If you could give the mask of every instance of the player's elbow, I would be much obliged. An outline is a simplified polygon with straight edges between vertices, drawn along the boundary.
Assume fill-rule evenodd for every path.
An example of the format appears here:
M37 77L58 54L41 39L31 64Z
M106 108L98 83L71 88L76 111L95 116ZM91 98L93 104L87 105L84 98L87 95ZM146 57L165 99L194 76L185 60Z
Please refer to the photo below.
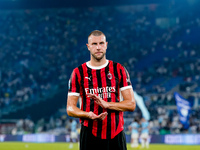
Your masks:
M71 106L67 106L66 110L68 115L73 117L73 108Z
M67 110L67 112L68 116L69 116L73 117L73 113L71 111Z
M130 104L130 110L128 111L134 111L136 107L136 106L135 102L131 101Z

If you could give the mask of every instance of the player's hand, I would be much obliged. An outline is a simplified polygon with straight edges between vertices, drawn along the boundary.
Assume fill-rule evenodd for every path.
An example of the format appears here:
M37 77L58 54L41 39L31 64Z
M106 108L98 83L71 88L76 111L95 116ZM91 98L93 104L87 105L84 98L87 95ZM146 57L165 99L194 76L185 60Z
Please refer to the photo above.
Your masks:
M87 96L91 98L99 105L103 108L106 109L109 107L109 103L103 100L101 100L103 99L98 96L94 94L88 93Z
M104 120L106 117L108 113L106 112L104 112L98 115L94 114L91 110L89 113L89 116L88 117L93 120Z

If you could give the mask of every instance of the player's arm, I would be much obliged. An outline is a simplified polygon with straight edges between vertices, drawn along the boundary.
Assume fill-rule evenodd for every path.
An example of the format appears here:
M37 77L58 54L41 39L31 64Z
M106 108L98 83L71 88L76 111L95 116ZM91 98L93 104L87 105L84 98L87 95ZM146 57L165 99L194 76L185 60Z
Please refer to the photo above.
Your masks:
M90 94L89 92L88 96L94 100L95 100L95 102L103 108L108 109L120 111L134 111L136 106L135 100L134 97L133 89L131 88L127 89L126 89L122 91L121 92L124 99L123 101L119 102L107 102L103 100L99 97L94 94Z
M136 106L135 100L134 97L133 89L131 88L121 91L122 95L124 100L120 102L116 103L118 102L110 102L108 105L107 109L109 109L121 111L134 111Z
M128 128L131 132L132 129L132 126L130 125L129 124Z
M73 117L80 118L88 118L88 114L89 116L88 112L83 111L77 107L77 103L79 98L78 96L74 96L70 95L69 97L68 95L67 104L67 111L68 115Z
M76 67L73 71L69 81L69 91L67 101L67 106L66 110L69 116L80 118L84 118L96 120L104 120L107 115L107 112L102 113L98 115L97 115L92 112L88 112L84 111L77 107L77 103L80 95L79 91L80 91L79 87L80 83L79 81L80 79L79 74L80 74L77 68Z
M78 96L70 95L68 95L67 104L67 111L68 115L73 117L80 118L86 118L96 120L104 120L107 115L107 112L102 113L99 115L97 115L92 112L88 112L84 111L77 107L77 103L79 98Z
M151 129L150 125L149 123L147 129Z

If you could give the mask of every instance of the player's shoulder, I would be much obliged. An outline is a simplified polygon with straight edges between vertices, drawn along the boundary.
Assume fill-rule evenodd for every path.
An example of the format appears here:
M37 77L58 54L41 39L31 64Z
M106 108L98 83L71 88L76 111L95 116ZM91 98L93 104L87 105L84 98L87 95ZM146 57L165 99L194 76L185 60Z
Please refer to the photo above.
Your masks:
M84 66L86 66L86 62L80 65L73 69L75 70L72 71L76 71L75 72L81 69L83 69Z
M111 64L112 62L114 66L120 67L124 67L121 63L110 60L109 61Z

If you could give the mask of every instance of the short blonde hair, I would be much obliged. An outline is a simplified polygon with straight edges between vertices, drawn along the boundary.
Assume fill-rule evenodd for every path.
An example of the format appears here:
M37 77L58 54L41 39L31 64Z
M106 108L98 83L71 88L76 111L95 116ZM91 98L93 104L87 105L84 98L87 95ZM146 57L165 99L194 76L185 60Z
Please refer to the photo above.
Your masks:
M96 36L104 35L105 37L105 35L102 31L96 30L95 30L91 32L88 37L88 39L91 35Z

